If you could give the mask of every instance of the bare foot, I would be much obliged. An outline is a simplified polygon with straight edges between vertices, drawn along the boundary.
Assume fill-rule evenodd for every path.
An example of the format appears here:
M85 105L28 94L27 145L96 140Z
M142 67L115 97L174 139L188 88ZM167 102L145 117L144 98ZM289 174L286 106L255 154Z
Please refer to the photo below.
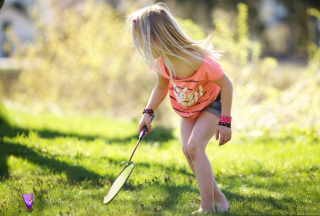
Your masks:
M211 213L215 213L215 210L214 209L210 211L211 210L207 210L200 208L200 209L191 213L191 215L204 214Z
M229 203L228 203L226 198L224 194L220 193L222 194L217 195L219 196L214 197L214 199L217 205L217 211L221 213L224 212L229 212L230 210Z

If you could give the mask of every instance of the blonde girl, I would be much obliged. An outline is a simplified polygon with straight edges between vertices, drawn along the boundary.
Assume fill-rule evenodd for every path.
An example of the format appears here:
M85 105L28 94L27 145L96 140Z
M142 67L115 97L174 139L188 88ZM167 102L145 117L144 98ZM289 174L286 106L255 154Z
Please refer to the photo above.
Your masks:
M217 211L222 212L229 211L229 205L224 194L220 191L214 178L212 168L209 160L205 152L206 147L210 139L215 135L217 141L220 137L219 146L223 145L231 139L231 113L232 95L233 89L232 84L221 68L220 64L216 60L219 56L218 52L214 51L208 40L198 41L194 40L184 33L175 20L170 11L164 3L160 3L141 9L129 15L127 21L130 28L134 46L140 55L147 61L157 77L157 83L151 94L147 105L139 124L139 134L145 124L151 132L150 117L169 92L170 100L172 106L176 113L181 116L181 123L180 123L182 143L182 150L192 171L196 176L201 198L201 204L199 209L192 214L212 212L215 212L214 201L217 205Z

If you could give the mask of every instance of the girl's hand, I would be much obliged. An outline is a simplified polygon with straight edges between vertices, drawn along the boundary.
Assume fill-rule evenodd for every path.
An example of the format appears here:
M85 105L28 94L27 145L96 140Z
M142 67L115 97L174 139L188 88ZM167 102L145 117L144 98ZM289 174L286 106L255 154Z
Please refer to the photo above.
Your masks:
M231 136L231 128L219 125L217 125L216 134L216 140L218 140L219 138L219 132L220 134L220 138L219 145L220 146L228 142L229 140L230 142Z
M143 129L144 126L146 125L148 129L147 133L151 132L151 116L149 114L145 113L145 115L144 113L139 123L138 131L139 135Z

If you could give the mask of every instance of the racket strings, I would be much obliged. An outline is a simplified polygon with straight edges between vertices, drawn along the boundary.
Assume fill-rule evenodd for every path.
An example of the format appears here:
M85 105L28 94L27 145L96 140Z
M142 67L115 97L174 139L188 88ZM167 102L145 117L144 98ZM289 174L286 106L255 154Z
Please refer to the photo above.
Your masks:
M129 177L134 167L134 163L132 162L123 169L123 170L116 179L112 185L104 199L103 203L106 204L112 200L117 194L120 190L126 181Z

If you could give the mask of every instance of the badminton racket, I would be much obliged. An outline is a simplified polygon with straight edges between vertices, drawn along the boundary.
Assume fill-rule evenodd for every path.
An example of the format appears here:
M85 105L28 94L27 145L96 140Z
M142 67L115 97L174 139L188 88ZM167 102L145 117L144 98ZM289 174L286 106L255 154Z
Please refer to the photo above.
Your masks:
M140 142L145 135L147 131L148 130L146 125L142 128L144 129L140 132L139 139L130 158L127 164L117 177L108 191L105 196L103 202L104 204L108 204L118 193L121 189L122 187L130 176L135 166L135 162L131 162L131 160ZM151 118L151 122L152 122L155 116L156 115L152 115Z

